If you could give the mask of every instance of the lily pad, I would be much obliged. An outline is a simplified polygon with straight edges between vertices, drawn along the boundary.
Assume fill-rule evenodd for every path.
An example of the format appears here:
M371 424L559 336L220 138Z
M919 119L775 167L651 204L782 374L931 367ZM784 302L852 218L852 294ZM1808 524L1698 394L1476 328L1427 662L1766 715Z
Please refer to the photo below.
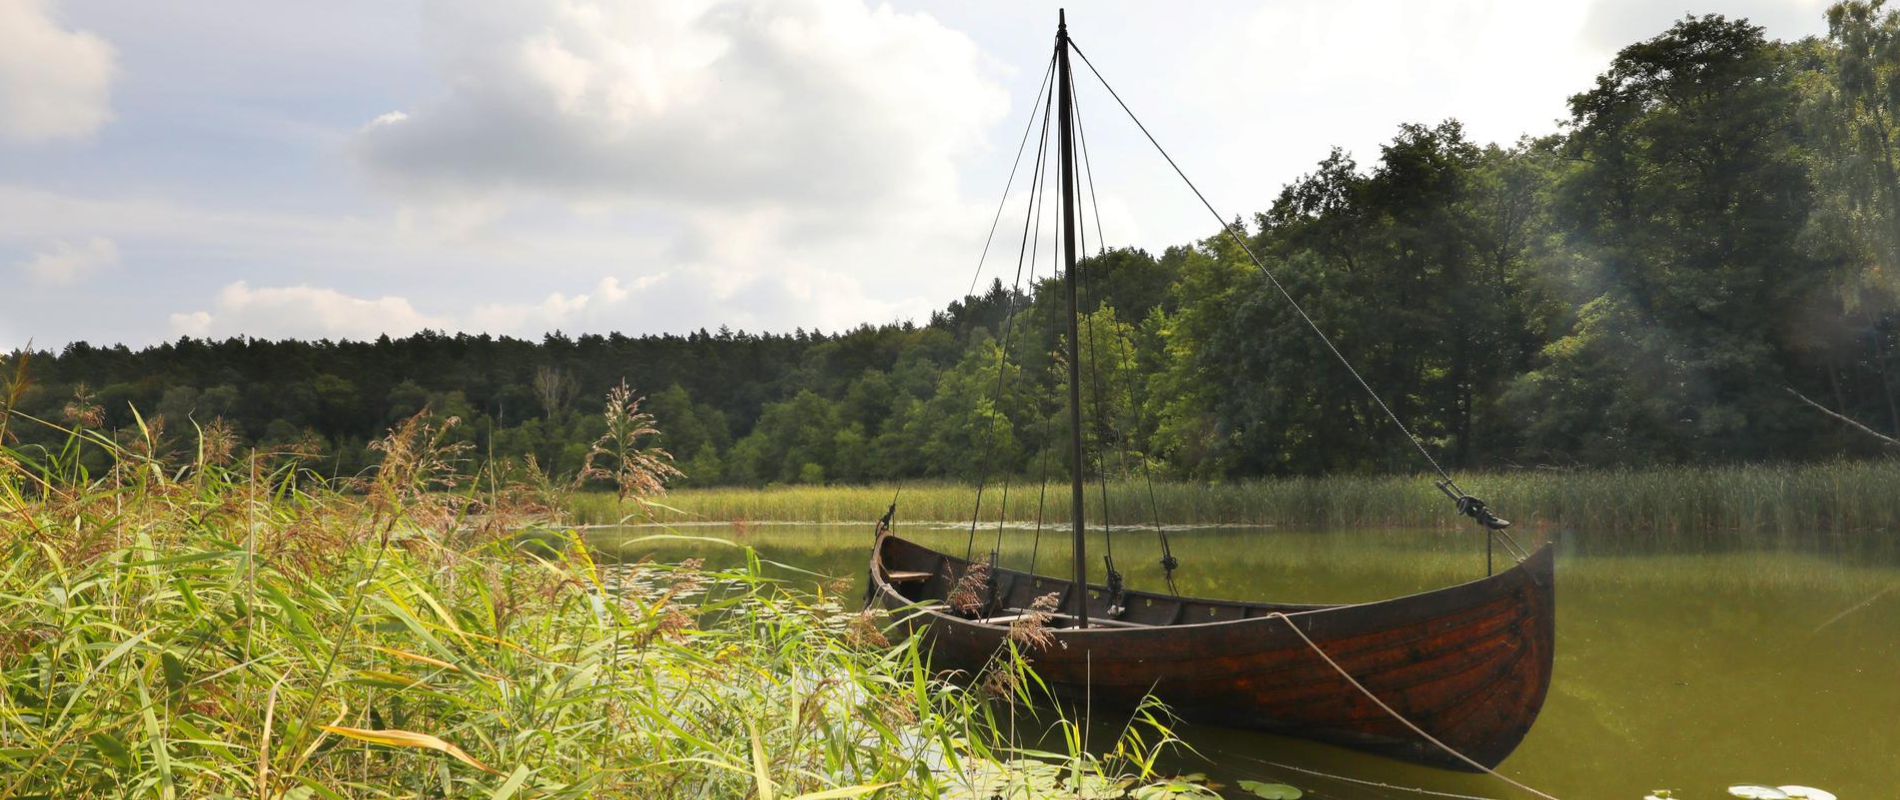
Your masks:
M1265 800L1299 800L1304 794L1302 790L1290 785L1275 783L1266 783L1248 780L1243 780L1236 782L1239 788Z
M1785 785L1777 788L1789 797L1798 800L1837 800L1836 796L1832 793L1818 788L1796 785Z
M1663 789L1657 789L1644 796L1643 800L1673 800L1672 790Z
M1738 784L1728 787L1728 793L1733 796L1745 800L1790 800L1790 795L1775 787L1755 784Z

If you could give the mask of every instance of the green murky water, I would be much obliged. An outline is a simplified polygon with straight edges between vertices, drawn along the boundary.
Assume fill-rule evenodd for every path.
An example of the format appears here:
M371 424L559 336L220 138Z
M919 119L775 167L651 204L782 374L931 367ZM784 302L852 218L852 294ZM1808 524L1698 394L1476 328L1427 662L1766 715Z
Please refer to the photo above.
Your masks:
M1639 798L1652 789L1670 788L1678 798L1723 798L1730 783L1802 784L1827 789L1844 798L1900 798L1900 549L1891 536L1668 551L1637 542L1568 532L1559 536L1557 670L1546 706L1527 740L1499 769L1525 783L1564 798ZM1255 528L1200 528L1171 532L1181 593L1240 599L1328 602L1364 601L1430 589L1479 577L1484 571L1483 541L1475 532L1302 532ZM1318 797L1367 798L1424 797L1414 789L1508 799L1518 795L1495 779L1424 768L1291 739L1220 728L1187 726L1183 736L1206 760L1184 755L1176 765L1227 782L1248 779L1290 782ZM681 533L738 539L768 559L853 581L862 592L870 526L762 525L738 532L727 526L677 529ZM738 564L738 550L702 542L627 540L662 532L639 528L595 531L594 541L629 558L705 558L713 566ZM1115 556L1133 588L1162 588L1154 531L1129 530L1115 534ZM1052 534L1035 547L1031 531L1005 530L1000 561L1020 569L1035 557L1043 572L1066 572L1068 543ZM969 530L912 526L899 532L940 549L963 552ZM994 526L977 532L976 551L987 552L997 536ZM1107 550L1098 534L1090 553Z

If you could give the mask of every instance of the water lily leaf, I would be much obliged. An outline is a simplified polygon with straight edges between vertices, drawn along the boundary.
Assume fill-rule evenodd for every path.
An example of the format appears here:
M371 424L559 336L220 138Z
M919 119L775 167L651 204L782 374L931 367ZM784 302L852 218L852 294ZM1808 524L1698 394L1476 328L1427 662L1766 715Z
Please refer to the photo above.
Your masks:
M1765 785L1751 784L1737 784L1728 787L1728 793L1733 796L1745 800L1789 800L1790 796L1777 788Z
M1298 788L1290 785L1277 783L1266 783L1248 780L1241 780L1237 782L1239 788L1265 800L1298 800L1305 794Z
M1837 800L1836 796L1832 793L1818 788L1796 785L1784 785L1777 788L1789 797L1798 800Z
M455 745L432 735L398 729L377 730L352 728L339 726L321 725L319 729L342 736L366 742L391 746L429 749L444 753L465 763L489 773L498 775L503 774L480 762Z
M1657 789L1644 796L1643 800L1673 800L1672 790L1663 789Z

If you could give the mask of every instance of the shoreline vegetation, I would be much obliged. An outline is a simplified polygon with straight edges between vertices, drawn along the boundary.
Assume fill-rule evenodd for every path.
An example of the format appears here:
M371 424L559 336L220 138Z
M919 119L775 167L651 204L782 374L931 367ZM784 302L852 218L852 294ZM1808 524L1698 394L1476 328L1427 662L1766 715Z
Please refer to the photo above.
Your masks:
M1900 530L1900 462L1885 459L1798 464L1603 470L1533 470L1458 474L1459 483L1521 528L1699 536L1735 534L1805 537ZM1164 525L1250 525L1298 528L1456 528L1470 525L1425 475L1383 475L1243 481L1213 484L1157 480L1152 491L1141 481L1110 482L1108 521L1119 526ZM934 482L844 486L774 485L763 488L690 488L677 490L632 520L668 523L711 522L872 523L896 500L898 522L968 522L977 508L977 485ZM1038 483L1012 480L1007 491L1007 515L1002 481L983 488L980 518L1034 524L1038 509ZM589 524L613 524L625 518L612 493L581 492L565 502L573 520ZM1067 482L1050 482L1041 509L1045 525L1068 523ZM1099 483L1088 486L1089 515L1099 520L1101 505Z
M551 485L486 467L467 475L466 450L446 435L456 422L423 414L398 426L373 446L384 456L374 473L345 488L310 473L294 452L240 454L204 431L189 459L158 458L150 430L118 438L75 426L56 450L0 446L0 798L156 797L259 798L430 797L547 798L752 797L769 799L1129 796L1215 797L1201 779L1164 778L1151 771L1156 755L1176 743L1157 709L1140 713L1108 756L1086 755L1073 722L1057 710L1029 711L1038 685L1014 646L962 689L927 668L920 647L891 641L837 586L807 591L765 577L767 564L748 548L742 567L602 563L571 527L547 525ZM589 463L625 486L639 484L644 465L603 441ZM81 466L87 450L109 450L113 469L94 475Z

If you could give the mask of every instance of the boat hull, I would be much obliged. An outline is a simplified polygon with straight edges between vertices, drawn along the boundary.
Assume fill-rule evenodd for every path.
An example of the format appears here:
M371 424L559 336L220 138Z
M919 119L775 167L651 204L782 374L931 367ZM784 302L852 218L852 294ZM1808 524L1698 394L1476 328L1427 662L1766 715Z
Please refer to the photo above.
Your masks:
M1151 694L1184 720L1266 731L1328 742L1409 761L1465 771L1473 768L1407 728L1357 690L1290 628L1289 621L1355 679L1418 727L1487 768L1502 762L1527 734L1545 699L1552 673L1554 644L1554 558L1547 546L1511 569L1471 583L1379 602L1342 605L1242 603L1128 591L1123 598L1127 609L1112 625L1050 628L1054 643L1028 652L1036 674L1059 695L1104 706L1133 707ZM929 642L933 667L976 675L1004 644L1009 628L927 608L946 597L967 563L887 533L878 539L871 562L872 599ZM1025 608L1036 596L1057 592L1071 609L1070 581L998 569L996 596L1004 608ZM1089 586L1090 620L1109 619L1104 587Z

